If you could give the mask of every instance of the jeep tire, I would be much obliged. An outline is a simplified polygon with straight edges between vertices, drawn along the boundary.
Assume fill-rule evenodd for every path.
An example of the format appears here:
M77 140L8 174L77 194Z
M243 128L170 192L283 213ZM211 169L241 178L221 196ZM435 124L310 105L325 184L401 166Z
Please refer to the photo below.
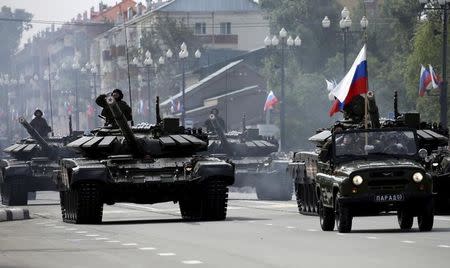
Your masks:
M406 209L400 209L399 211L398 209L397 216L398 222L401 230L409 230L411 229L413 225L414 217L412 213L411 213Z
M318 210L320 222L321 229L324 231L333 231L335 226L335 216L334 212L332 208L326 207L324 206L322 201L320 199L318 202Z
M342 204L339 200L340 199L340 195L338 192L335 198L335 217L337 228L339 233L348 233L351 231L352 225L352 216L350 210L347 206Z
M418 222L419 230L422 232L432 231L434 220L434 211L433 200L429 200L423 207L418 216Z

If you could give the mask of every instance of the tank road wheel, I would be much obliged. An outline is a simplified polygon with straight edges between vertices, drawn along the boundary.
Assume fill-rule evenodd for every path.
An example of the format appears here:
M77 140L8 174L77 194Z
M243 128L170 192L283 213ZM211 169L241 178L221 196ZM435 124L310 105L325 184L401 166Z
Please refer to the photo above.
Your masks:
M13 206L23 206L27 205L28 197L28 193L26 187L25 180L21 178L14 177L7 179L1 186L2 205Z
M335 198L335 217L337 228L340 234L341 233L348 233L351 231L352 225L352 217L349 208L339 202L340 194L338 193Z
M414 218L412 214L407 210L406 209L402 209L397 212L397 217L399 225L401 230L410 230L412 227Z
M224 220L226 217L228 197L228 188L224 179L212 179L202 184L193 191L191 192L189 197L182 199L179 203L181 213L183 219L188 220Z
M431 231L433 227L434 219L434 213L433 200L429 200L424 206L418 216L418 222L419 230L422 232Z
M333 209L328 207L323 206L323 204L321 200L319 200L318 203L318 212L320 220L321 229L324 231L332 231L334 230L335 222L335 217Z
M87 183L85 182L68 191L61 193L61 208L63 220L65 222L80 224L97 224L102 222L103 204L100 187L97 183Z
M304 195L305 191L304 186L303 184L297 184L295 193L297 202L298 210L301 215L304 211L305 213L305 206Z

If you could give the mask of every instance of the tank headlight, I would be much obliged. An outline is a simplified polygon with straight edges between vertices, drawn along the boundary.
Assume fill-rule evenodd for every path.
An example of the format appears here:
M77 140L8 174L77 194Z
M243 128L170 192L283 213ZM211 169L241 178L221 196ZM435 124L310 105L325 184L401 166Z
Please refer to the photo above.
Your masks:
M422 181L423 179L423 174L421 172L417 172L415 173L414 173L412 177L415 182L418 183Z
M352 180L354 185L358 186L362 184L363 180L362 176L358 175L355 175Z

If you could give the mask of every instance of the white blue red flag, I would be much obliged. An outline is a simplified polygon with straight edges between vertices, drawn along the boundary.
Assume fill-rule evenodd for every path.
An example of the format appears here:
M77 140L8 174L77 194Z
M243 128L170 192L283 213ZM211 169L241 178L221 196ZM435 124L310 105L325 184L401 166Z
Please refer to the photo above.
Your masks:
M432 77L429 71L422 65L421 64L421 68L419 82L419 96L423 97L426 91L427 90L432 88Z
M170 110L172 114L175 113L175 103L172 97L170 99Z
M275 105L279 102L275 95L274 95L273 91L270 91L266 99L266 101L264 107L264 111L266 111L270 109L273 109Z
M353 98L361 94L366 94L368 91L368 78L366 48L365 44L358 55L349 71L334 89L331 90L332 95L336 98L329 112L330 117L331 116L343 109L345 106L353 100Z
M432 66L430 64L429 67L429 71L431 76L432 82L432 88L435 89L439 88L440 83L442 82L440 78L435 72Z

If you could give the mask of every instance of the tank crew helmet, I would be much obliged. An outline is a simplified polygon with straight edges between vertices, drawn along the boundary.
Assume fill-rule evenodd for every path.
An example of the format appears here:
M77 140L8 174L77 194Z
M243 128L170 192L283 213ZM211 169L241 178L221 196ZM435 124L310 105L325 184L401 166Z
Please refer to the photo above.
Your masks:
M124 96L121 90L119 89L114 89L112 92L113 97L118 101L122 100ZM117 97L114 95L117 94Z
M36 109L34 113L34 116L38 117L42 117L43 116L43 112L39 109Z
M217 108L213 108L210 113L216 115L216 117L219 113L219 110Z

